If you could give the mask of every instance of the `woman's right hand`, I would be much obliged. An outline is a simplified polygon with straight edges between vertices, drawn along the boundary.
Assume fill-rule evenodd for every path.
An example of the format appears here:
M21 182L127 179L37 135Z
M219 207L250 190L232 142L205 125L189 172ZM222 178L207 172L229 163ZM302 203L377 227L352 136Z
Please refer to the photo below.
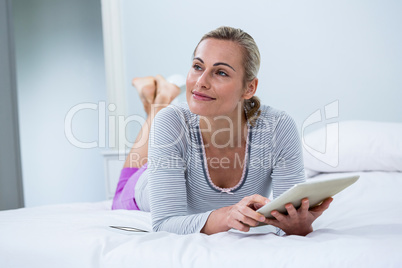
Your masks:
M261 222L263 222L267 219L261 214L255 211L271 201L267 198L257 194L254 195L245 197L241 201L234 205L230 206L227 217L227 221L228 227L236 229L240 231L246 232L250 230L250 226L257 226Z
M241 201L234 205L216 210L211 213L206 223L201 232L208 234L212 234L224 231L228 231L232 228L241 231L246 232L250 230L250 226L257 226L261 222L263 222L267 219L261 214L255 211L271 201L267 198L257 194L255 195L244 197Z

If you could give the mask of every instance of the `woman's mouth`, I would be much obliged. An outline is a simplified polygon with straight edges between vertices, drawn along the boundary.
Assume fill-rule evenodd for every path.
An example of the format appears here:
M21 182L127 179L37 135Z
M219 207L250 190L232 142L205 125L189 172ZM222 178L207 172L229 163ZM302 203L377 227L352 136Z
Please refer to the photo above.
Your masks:
M206 94L201 93L196 91L194 91L193 90L192 95L194 98L194 99L204 101L211 101L217 99L212 97L211 97Z

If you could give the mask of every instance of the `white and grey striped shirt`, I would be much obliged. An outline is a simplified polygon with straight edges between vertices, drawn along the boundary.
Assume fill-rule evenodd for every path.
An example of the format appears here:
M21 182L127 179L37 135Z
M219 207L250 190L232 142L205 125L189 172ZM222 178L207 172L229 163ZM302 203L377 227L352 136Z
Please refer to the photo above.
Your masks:
M209 179L199 126L199 116L190 112L187 104L171 105L160 111L155 118L152 125L149 142L148 169L141 177L146 181L147 197L151 211L153 231L166 231L181 234L200 232L212 211L219 208L232 205L240 201L244 197L256 194L268 197L272 189L274 199L295 184L305 181L301 145L296 126L292 118L285 113L268 106L261 105L261 114L256 123L255 127L248 126L249 130L243 176L239 183L231 189L223 189L218 187Z

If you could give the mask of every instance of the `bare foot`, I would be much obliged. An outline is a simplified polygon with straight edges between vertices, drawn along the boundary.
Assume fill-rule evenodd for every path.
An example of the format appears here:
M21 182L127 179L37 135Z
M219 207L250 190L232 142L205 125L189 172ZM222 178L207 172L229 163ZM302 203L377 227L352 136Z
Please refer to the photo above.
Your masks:
M171 103L180 93L180 88L176 85L166 81L164 77L160 75L156 75L158 76L155 76L156 84L156 89L157 89L154 103L157 104L165 104L167 105Z
M156 93L156 81L154 77L150 76L146 77L135 78L132 80L132 84L137 90L141 100L144 106L144 109L148 115L150 113L151 105L154 104Z

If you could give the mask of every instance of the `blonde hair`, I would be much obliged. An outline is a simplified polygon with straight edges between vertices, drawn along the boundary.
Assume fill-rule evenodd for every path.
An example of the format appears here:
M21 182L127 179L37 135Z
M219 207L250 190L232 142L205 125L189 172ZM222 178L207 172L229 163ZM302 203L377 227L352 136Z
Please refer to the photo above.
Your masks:
M209 32L203 36L197 45L193 53L193 58L195 55L195 53L200 43L206 39L212 38L213 39L231 41L236 43L242 47L243 55L243 60L245 73L243 81L244 86L246 86L247 82L251 82L255 77L256 79L260 66L260 55L259 50L256 43L252 37L247 33L240 29L230 27L226 26L222 26L218 28ZM256 96L254 96L249 99L244 99L244 105L246 110L246 114L248 122L253 126L255 126L255 123L261 113L260 106L260 99Z

